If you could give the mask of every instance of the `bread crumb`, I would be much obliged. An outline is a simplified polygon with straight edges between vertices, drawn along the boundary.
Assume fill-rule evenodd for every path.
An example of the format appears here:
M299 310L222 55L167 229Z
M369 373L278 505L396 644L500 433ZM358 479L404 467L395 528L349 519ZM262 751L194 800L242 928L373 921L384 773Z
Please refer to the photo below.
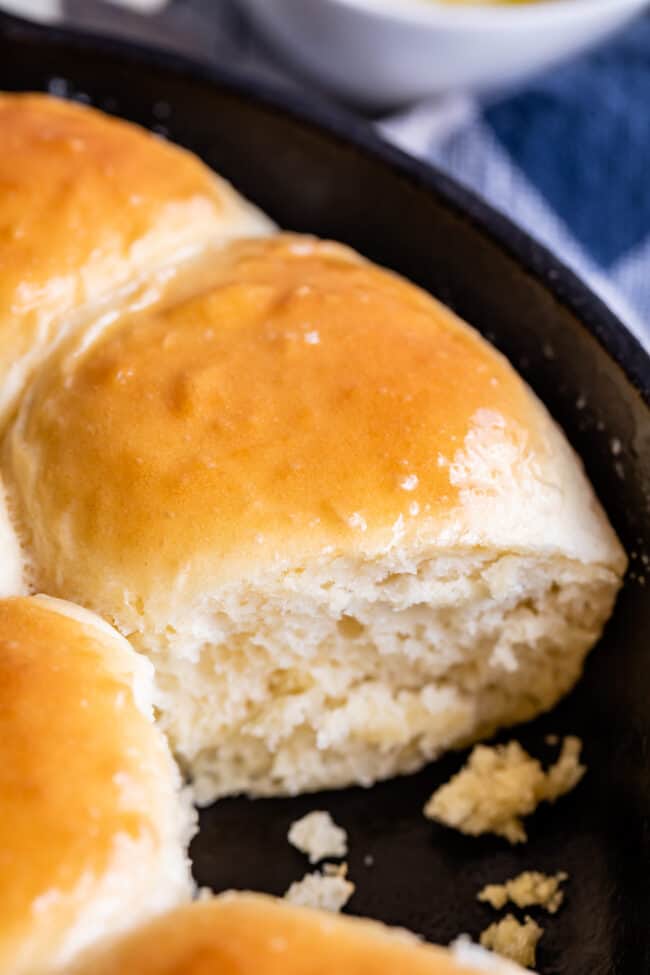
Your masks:
M303 906L331 912L339 912L348 902L355 890L355 885L346 879L347 865L324 864L323 873L316 872L306 875L299 881L293 883L284 896L286 900L297 906Z
M521 908L536 906L542 907L552 914L556 913L564 900L564 893L561 889L561 884L568 879L568 874L562 871L552 875L547 875L537 871L527 871L503 884L490 884L484 887L477 896L479 901L488 903L497 910L501 910L509 900Z
M496 910L500 910L505 906L509 899L507 883L505 884L488 884L477 894L477 899L482 902L488 903Z
M553 802L574 788L581 780L586 770L585 766L580 763L580 758L582 743L580 739L574 736L567 736L563 741L560 755L557 761L547 771L543 799L549 802Z
M543 929L530 917L526 917L524 923L519 922L513 915L509 914L504 918L488 927L480 936L480 945L504 957L525 967L530 968L535 965L537 945L543 933Z
M578 784L587 769L579 762L581 739L570 736L564 739L559 760L545 772L538 760L533 758L515 741L492 747L479 745L474 748L466 764L452 779L433 794L423 810L425 816L473 836L491 833L504 837L512 844L525 842L527 838L522 819L533 812L542 801L553 802Z
M551 733L546 735L544 740L546 745L554 747L558 745L560 741L560 739L558 735L554 733Z
M288 833L288 840L295 848L308 855L310 863L314 864L328 857L344 857L347 853L347 834L345 830L336 825L327 811L313 811L292 823Z
M364 865L369 868L373 866L374 866L374 856L371 854L366 854L364 857Z

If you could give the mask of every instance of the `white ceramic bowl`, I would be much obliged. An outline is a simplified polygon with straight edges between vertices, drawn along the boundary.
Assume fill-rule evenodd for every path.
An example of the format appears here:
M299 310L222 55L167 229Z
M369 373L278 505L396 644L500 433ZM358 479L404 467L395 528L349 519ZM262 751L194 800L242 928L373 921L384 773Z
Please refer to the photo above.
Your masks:
M556 63L608 35L646 5L648 0L545 0L520 6L492 4L450 5L432 0L239 0L271 41L297 64L331 90L349 100L367 106L390 107L449 90L498 89Z

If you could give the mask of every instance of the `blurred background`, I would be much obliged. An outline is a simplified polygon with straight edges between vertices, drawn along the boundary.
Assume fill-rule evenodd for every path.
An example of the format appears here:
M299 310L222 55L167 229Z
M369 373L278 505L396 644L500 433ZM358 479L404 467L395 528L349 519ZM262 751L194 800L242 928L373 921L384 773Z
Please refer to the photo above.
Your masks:
M650 18L645 0L553 0L464 3L460 0L126 0L5 0L0 7L15 13L121 37L175 51L302 94L359 115L405 151L436 164L483 196L547 245L591 283L646 344L650 346Z

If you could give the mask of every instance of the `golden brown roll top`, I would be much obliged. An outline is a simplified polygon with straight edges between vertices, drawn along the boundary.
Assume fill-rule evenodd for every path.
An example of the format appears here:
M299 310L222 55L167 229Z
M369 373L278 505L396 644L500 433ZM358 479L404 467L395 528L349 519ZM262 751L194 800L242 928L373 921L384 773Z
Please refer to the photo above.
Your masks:
M126 597L157 611L155 598L183 600L215 580L350 553L369 559L398 547L409 550L493 548L558 555L621 570L625 559L576 458L542 406L502 356L444 307L408 283L368 263L344 247L289 235L232 245L214 259L207 291L170 309L143 314L105 332L89 347L72 342L37 382L9 439L8 469L31 540L40 585L113 616Z
M109 298L113 311L128 301L150 301L176 271L208 248L232 237L268 232L270 223L192 155L136 127L93 110L45 96L0 94L0 321L0 424L12 409L28 377L55 340L74 323L100 311Z
M91 954L73 975L200 975L403 975L489 975L524 975L518 967L478 949L453 952L419 942L413 935L365 920L338 917L307 909L293 907L273 898L248 894L227 894L208 902L194 904L159 919L128 938L106 953Z
M17 975L56 971L87 944L122 930L186 899L191 887L184 849L191 813L178 797L179 778L162 736L152 723L150 668L108 624L78 607L44 597L0 600L0 864L4 881L0 885L0 971Z

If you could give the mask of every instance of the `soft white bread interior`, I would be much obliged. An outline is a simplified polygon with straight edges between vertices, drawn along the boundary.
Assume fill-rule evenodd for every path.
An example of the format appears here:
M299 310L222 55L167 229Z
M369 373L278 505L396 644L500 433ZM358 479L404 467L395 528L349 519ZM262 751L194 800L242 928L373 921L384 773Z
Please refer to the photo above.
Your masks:
M110 317L123 304L154 301L180 270L199 260L204 251L233 237L269 232L272 224L191 154L139 128L86 107L41 95L1 94L0 99L0 225L0 426L11 412L30 375L60 336L105 307Z
M280 900L262 895L228 893L212 900L182 908L160 918L119 942L107 952L90 952L71 975L227 975L394 975L401 973L413 975L523 975L522 969L475 946L463 946L450 950L425 944L407 931L387 927L379 923L350 917L338 917L309 909L293 907Z
M0 971L9 975L38 975L61 971L85 946L126 930L188 899L193 889L185 850L195 820L164 738L152 721L152 668L107 623L82 608L45 597L0 600L0 861L3 879L0 885Z
M26 586L25 569L17 537L9 513L5 488L2 480L0 477L0 598L23 594Z
M199 802L230 793L290 793L375 780L415 769L441 752L548 709L572 687L613 606L627 560L572 450L547 412L502 356L434 299L341 246L288 235L230 245L214 260L206 293L162 311L146 312L105 331L92 343L71 341L35 383L7 439L6 467L36 585L99 611L156 664L156 705L163 726L194 783Z

